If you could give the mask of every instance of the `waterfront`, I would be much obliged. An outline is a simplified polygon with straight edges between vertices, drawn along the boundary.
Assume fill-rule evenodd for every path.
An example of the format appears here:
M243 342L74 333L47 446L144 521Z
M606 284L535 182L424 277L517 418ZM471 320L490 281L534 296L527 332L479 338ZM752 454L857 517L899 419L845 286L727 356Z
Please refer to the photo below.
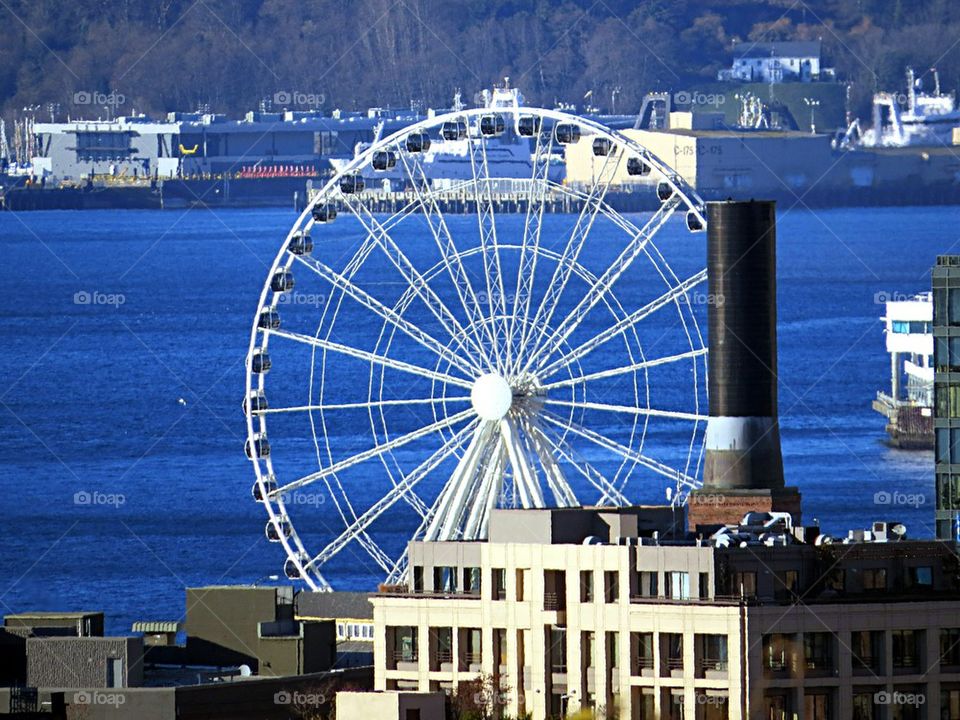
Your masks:
M4 346L7 358L2 393L3 465L0 483L8 499L0 566L0 602L5 611L56 608L106 609L111 631L125 631L134 619L179 617L185 584L250 582L281 570L281 551L263 538L263 512L249 498L252 473L242 453L242 366L255 300L268 265L294 217L286 210L194 212L49 212L0 215L0 240L3 244ZM904 519L912 536L932 536L932 455L885 448L882 418L870 411L870 400L887 380L888 359L883 350L878 294L929 289L929 269L938 253L950 252L957 211L949 207L785 212L779 218L781 416L787 481L803 490L806 519L830 516L827 530L863 525L877 516ZM873 504L877 492L923 497L912 506L887 507ZM703 236L690 236L691 267L703 264ZM345 562L339 586L355 587L365 579ZM98 493L85 505L76 493Z

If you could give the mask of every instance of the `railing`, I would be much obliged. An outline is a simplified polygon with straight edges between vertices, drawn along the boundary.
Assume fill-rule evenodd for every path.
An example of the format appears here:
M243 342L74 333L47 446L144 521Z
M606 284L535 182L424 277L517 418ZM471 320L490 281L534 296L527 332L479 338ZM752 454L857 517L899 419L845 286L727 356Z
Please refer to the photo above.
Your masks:
M728 669L728 661L725 659L718 659L703 657L700 661L700 668L704 671L711 671L726 672Z
M414 652L413 653L402 651L394 651L393 658L395 663L396 662L413 663L418 662L418 653Z
M666 665L667 669L672 670L682 670L684 666L683 659L682 657L669 657L666 661Z
M635 659L635 666L638 671L641 671L647 669L653 669L654 665L654 657L639 657Z
M38 709L38 691L36 687L15 686L10 688L10 697L9 704L11 713L36 713Z
M747 605L754 604L758 601L755 596L719 595L709 598L690 597L686 598L673 598L662 595L630 595L630 602L637 604L667 604L688 605L693 604L716 605Z
M788 661L781 659L769 659L764 665L764 669L771 672L779 672L787 670L789 666Z
M452 663L453 658L452 651L448 650L440 650L435 653L436 662L437 664Z
M564 605L561 599L556 593L548 592L544 594L544 611L556 611L564 609Z
M894 669L914 669L919 667L918 657L910 655L905 655L893 658L893 665Z
M874 670L879 666L879 658L872 655L859 656L853 653L852 657L853 669Z
M480 652L465 652L464 655L464 661L467 665L480 664L481 662L481 657L482 657Z

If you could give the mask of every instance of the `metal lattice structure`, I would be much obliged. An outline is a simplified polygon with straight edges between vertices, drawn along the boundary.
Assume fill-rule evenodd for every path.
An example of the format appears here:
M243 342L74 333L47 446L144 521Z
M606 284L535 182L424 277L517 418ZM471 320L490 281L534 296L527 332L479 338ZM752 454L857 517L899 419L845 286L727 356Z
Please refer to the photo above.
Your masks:
M491 508L632 504L634 488L656 482L671 488L675 504L697 485L706 417L706 350L689 295L707 278L702 265L680 279L657 246L657 237L676 215L681 218L683 235L706 228L701 201L673 171L636 142L589 120L550 110L512 107L463 110L414 124L360 151L315 197L289 233L267 276L251 334L246 393L247 451L257 473L253 493L268 511L267 536L287 551L286 574L317 590L331 588L322 570L337 561L370 566L390 583L405 576L404 545L408 539L451 540L485 538ZM659 208L641 222L612 210L605 199L617 173L642 176L659 200ZM517 213L500 214L503 181L491 174L495 152L507 139L529 147L529 179L510 185ZM583 187L568 186L552 177L559 153L572 143L591 143L595 179ZM431 182L426 153L431 143L450 148L467 171L459 181ZM407 199L393 214L375 213L369 187L381 177L398 178ZM666 373L671 407L657 406L656 373ZM574 204L574 214L553 217L544 210L559 198ZM641 341L645 324L654 324L655 335L653 352ZM657 438L671 442L671 460L658 456ZM443 213L451 196L469 216ZM299 295L302 279L321 289L316 295ZM688 254L703 255L695 243Z

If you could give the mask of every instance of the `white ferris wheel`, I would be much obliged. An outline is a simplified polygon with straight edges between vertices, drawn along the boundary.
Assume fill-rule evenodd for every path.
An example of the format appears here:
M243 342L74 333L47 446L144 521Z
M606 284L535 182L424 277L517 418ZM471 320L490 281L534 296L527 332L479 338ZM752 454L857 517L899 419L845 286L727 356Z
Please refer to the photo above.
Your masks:
M327 577L371 575L397 583L405 576L405 545L410 539L461 540L484 538L491 508L634 504L646 496L680 503L698 483L706 418L706 349L694 309L706 278L703 247L690 233L705 229L702 203L680 177L636 141L592 121L556 111L515 107L460 110L411 125L363 150L324 186L288 233L264 284L251 334L246 377L247 453L257 474L252 494L267 510L266 536L286 550L285 574L317 590L331 589ZM615 212L606 201L609 188L626 175L658 202L654 212L632 215ZM566 146L586 142L593 181L576 187L558 180L553 173ZM510 143L529 148L529 179L506 181L496 176L497 153ZM462 179L431 183L432 162L442 162L441 148L465 168ZM383 178L390 178L394 206L378 205ZM545 213L563 203L570 213Z

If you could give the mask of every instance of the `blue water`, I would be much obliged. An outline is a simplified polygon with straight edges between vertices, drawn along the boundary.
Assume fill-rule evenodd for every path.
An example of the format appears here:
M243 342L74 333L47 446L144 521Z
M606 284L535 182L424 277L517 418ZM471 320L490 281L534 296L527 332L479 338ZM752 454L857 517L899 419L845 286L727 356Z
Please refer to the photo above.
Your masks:
M0 386L0 613L46 609L104 609L111 631L128 631L132 620L180 618L185 585L250 582L281 571L280 550L265 540L263 509L250 500L251 469L242 451L245 428L240 406L250 322L267 268L294 216L282 210L191 212L44 212L0 215L3 365ZM889 380L876 293L928 290L935 255L955 249L958 210L949 208L787 211L779 219L780 408L787 480L803 491L806 519L817 518L831 532L864 525L877 516L902 518L913 536L933 535L933 453L897 451L884 445L883 420L869 409L871 399ZM370 564L346 559L331 578L343 587L368 587L374 580ZM922 495L920 506L891 508L874 505L874 493L896 491ZM684 236L680 264L692 269L703 265L703 237ZM77 504L76 493L97 493L94 504ZM75 293L97 294L93 304L75 303ZM311 508L322 516L330 507Z

